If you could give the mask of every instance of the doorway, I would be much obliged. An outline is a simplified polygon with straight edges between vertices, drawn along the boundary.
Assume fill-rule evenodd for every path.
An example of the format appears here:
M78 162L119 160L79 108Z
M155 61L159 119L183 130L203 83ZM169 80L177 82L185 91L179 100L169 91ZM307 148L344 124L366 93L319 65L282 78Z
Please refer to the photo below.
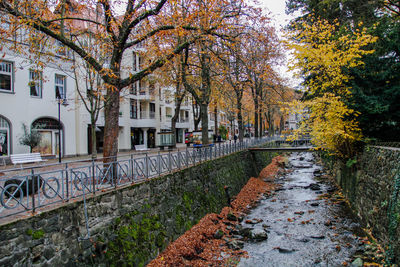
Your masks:
M156 129L152 128L153 129L149 129L148 132L147 147L150 148L155 148L155 137Z

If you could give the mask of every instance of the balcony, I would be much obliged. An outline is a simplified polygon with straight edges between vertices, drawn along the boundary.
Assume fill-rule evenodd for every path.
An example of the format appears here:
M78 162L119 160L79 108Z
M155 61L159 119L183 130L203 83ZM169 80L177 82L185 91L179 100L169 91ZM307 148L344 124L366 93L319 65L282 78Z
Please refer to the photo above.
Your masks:
M177 122L180 123L188 123L189 122L189 118L178 118Z
M139 112L138 113L138 117L137 119L133 118L135 120L132 120L133 124L132 126L135 127L150 127L154 128L158 126L159 122L156 119L156 115L154 111L143 110Z
M140 119L155 119L155 112L153 111L141 111L140 114Z

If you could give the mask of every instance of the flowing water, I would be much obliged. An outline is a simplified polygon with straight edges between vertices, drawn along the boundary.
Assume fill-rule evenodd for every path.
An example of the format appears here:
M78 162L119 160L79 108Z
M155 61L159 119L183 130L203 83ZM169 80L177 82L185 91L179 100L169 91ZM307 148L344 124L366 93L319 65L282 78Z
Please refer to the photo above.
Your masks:
M316 164L312 153L307 152L303 153L292 153L289 159L290 171L275 181L282 186L271 195L262 199L259 204L244 220L241 226L245 228L251 228L254 233L262 231L267 232L268 238L262 242L246 241L243 249L248 252L249 258L242 258L238 266L342 266L344 262L351 263L354 259L354 255L363 250L362 242L357 235L361 233L360 225L354 220L343 200L338 194L334 185L325 180L320 178L322 171L322 167Z

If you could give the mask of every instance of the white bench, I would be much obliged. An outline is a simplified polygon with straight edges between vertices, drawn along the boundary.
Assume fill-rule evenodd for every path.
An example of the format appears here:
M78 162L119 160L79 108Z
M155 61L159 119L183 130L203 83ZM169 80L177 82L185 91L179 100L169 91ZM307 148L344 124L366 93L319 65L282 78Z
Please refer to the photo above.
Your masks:
M0 156L0 160L2 161L4 166L6 166L6 158L8 157L4 156Z
M145 146L147 145L142 144L144 145L135 145L135 150L138 151L145 151L150 150Z
M26 154L14 154L10 156L11 161L14 165L19 164L21 164L21 168L23 163L41 162L47 160L42 159L40 153L28 153Z

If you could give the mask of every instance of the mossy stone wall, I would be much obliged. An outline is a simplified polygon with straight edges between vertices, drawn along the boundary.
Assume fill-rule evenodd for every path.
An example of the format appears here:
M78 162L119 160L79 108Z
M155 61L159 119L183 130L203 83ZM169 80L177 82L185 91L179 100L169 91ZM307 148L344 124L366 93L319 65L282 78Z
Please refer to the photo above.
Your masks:
M326 160L326 166L333 171L335 177L359 217L365 226L372 229L372 234L380 240L384 245L387 252L386 263L400 263L400 150L387 148L367 146L357 161L358 163L350 167L342 163Z
M251 176L257 176L260 170L271 162L274 153L260 152L254 154L244 151L210 161L139 184L87 198L87 207L90 239L86 232L84 210L82 201L69 204L54 210L26 219L0 226L0 266L20 266L37 264L41 266L143 266L164 249L169 242L177 238L206 214L212 212L218 212L227 204L228 198L224 187L228 185L230 197L236 195L246 183Z

